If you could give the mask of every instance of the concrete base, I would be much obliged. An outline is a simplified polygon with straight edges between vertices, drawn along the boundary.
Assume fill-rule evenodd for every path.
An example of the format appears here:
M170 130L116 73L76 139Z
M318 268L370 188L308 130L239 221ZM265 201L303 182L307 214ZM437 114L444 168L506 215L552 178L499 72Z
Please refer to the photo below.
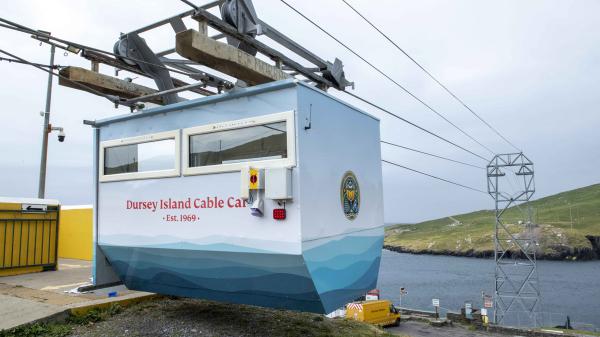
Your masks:
M68 259L59 259L58 271L50 271L39 273L35 273L0 277L0 283L6 285L19 286L27 288L59 293L63 293L63 291L72 289L82 285L90 283L91 271L91 261Z
M4 295L0 295L0 318L0 330L13 328L14 327L44 318L64 311L64 309L57 305L42 303L31 300L23 299L16 297Z
M452 325L452 322L447 320L446 320L433 319L429 321L430 325L436 327L440 327L448 325Z
M49 271L40 273L0 277L0 330L9 329L25 324L55 318L66 317L70 314L81 314L94 307L100 307L122 302L127 303L138 301L153 295L149 293L131 291L122 286L100 289L85 293L75 293L71 291L85 284L90 284L91 270L91 262L82 260L59 259L59 267L57 271ZM116 292L118 296L109 298L108 293Z

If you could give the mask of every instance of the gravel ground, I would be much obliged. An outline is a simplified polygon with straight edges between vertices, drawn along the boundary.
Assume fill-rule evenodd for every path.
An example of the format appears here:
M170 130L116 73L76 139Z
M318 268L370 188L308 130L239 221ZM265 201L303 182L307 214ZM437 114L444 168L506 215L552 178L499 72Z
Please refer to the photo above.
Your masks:
M448 337L507 337L507 335L494 334L481 331L471 331L459 325L440 327L432 327L427 323L419 321L403 321L399 327L394 327L386 329L389 333L407 335L411 337L435 337L439 336Z
M227 304L189 299L164 298L159 300L141 303L125 309L120 313L100 322L83 326L76 326L69 336L77 337L108 336L170 336L174 337L197 336L228 336L232 337L253 336L287 336L291 337L328 336L336 337L349 336L393 336L370 325L357 322L338 319L332 320L316 314L293 312L289 311L268 309L251 306Z

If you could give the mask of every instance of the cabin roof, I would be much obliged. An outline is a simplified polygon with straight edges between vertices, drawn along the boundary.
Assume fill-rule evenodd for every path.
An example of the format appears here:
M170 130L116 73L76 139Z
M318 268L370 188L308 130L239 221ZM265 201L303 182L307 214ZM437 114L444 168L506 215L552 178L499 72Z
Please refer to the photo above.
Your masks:
M272 82L246 88L239 88L222 94L204 97L200 98L159 107L149 109L142 112L119 115L106 118L87 123L95 127L99 127L113 123L145 117L177 110L183 110L204 105L255 95L262 93L274 91L299 86L306 88L327 96L332 99L374 119L379 121L379 119L364 111L355 107L348 103L315 87L304 83L296 79L288 79L280 81Z

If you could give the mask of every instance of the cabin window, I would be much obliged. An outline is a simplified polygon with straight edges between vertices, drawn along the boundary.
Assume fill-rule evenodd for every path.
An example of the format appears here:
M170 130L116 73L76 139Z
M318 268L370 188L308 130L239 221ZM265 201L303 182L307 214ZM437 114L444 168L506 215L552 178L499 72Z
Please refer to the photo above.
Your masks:
M179 131L176 131L108 141L101 143L101 181L109 181L122 180L166 177L179 175L179 157L180 159L179 135Z
M174 164L175 152L174 139L169 139L136 144L108 147L104 149L104 175L151 171L166 170L174 169L175 163Z
M286 122L279 122L237 129L203 134L189 136L189 146L190 150L189 159L189 167L193 167L224 164L251 161L287 158L287 139Z
M245 166L261 167L290 166L294 164L294 137L293 112L282 113L191 128L184 130L184 144L187 160L184 164L184 174L197 174L238 170Z

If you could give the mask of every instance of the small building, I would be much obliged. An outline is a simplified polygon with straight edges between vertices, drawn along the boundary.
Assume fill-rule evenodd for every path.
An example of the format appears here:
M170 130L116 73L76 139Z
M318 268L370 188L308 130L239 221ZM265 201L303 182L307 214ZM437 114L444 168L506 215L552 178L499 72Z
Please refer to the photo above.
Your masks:
M94 221L94 284L104 284L122 280L129 289L181 296L323 313L328 313L361 296L376 286L383 240L383 205L379 123L378 119L322 91L295 80L283 80L94 122L94 163L95 185Z

